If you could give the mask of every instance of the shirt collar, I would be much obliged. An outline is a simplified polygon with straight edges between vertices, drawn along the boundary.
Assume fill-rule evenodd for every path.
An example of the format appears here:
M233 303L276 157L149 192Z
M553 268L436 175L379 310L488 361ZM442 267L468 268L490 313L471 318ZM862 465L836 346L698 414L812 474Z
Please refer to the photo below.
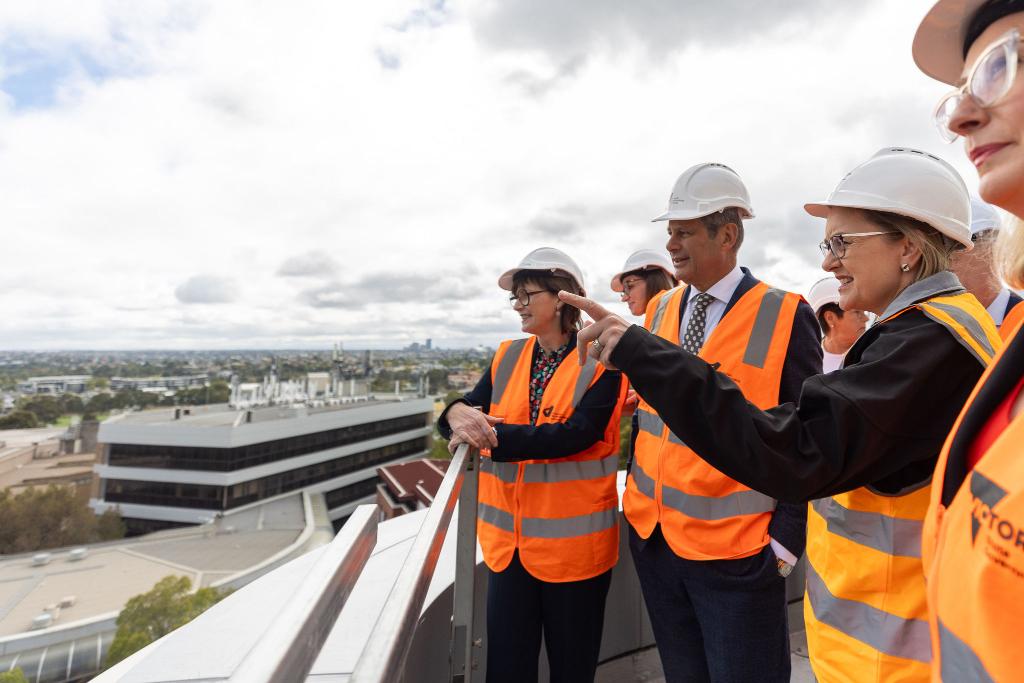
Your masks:
M991 304L987 308L987 310L997 326L1002 324L1005 317L1006 310L1010 296L1010 291L1004 287L997 295Z
M892 315L907 308L913 304L941 294L952 294L965 291L955 274L949 271L942 271L913 283L900 292L879 317L880 321L886 319Z
M693 286L693 290L688 299L688 303L694 301L697 295L704 293L711 295L716 300L727 304L731 299L740 283L745 275L738 264L734 269L710 287L706 292L702 292Z

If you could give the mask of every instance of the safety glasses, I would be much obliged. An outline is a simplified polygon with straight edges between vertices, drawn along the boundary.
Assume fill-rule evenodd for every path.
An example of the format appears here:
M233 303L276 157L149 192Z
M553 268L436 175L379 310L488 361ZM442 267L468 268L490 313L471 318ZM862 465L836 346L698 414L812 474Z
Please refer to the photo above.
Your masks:
M962 86L944 96L936 106L933 116L940 135L947 143L953 142L960 135L950 129L950 124L957 109L964 98L970 96L978 106L985 108L993 106L1003 98L1013 85L1017 71L1020 40L1020 35L1018 29L1013 29L987 48L978 58Z

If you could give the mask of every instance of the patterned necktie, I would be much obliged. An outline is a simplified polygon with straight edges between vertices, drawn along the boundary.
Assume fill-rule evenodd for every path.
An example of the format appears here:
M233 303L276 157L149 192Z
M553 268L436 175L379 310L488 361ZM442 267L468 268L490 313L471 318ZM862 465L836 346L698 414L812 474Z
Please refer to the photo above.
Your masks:
M681 345L683 349L695 355L699 353L704 341L707 308L714 299L712 295L701 293L694 299L694 306L689 319Z

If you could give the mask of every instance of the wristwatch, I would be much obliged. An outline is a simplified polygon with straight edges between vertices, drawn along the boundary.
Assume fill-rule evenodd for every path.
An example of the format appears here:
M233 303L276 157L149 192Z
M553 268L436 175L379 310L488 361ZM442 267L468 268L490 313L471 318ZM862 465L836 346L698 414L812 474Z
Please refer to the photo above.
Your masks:
M794 566L789 564L784 560L780 558L777 558L777 569L780 576L784 578L788 577L791 573L794 567Z

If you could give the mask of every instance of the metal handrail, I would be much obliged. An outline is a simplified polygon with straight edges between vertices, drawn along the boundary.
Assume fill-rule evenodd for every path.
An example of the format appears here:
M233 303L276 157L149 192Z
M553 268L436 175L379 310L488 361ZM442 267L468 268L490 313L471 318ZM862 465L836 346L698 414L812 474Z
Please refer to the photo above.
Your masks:
M453 637L457 634L467 640L464 647L453 639L452 650L453 659L452 672L453 680L469 681L474 667L472 652L473 572L465 573L465 566L475 562L476 550L475 530L478 451L464 444L457 449L420 529L412 545L351 676L350 683L393 683L400 680L426 596L457 501L461 503L460 508L456 564L455 604L453 608ZM455 666L460 650L464 651L465 659L459 666ZM471 526L473 535L467 539L465 534ZM468 554L472 558L467 562L464 557Z
M251 655L231 674L231 680L249 683L303 683L310 671L368 559L372 553L377 541L378 510L376 505L362 505L357 508L332 542L327 546L287 605L251 650Z

